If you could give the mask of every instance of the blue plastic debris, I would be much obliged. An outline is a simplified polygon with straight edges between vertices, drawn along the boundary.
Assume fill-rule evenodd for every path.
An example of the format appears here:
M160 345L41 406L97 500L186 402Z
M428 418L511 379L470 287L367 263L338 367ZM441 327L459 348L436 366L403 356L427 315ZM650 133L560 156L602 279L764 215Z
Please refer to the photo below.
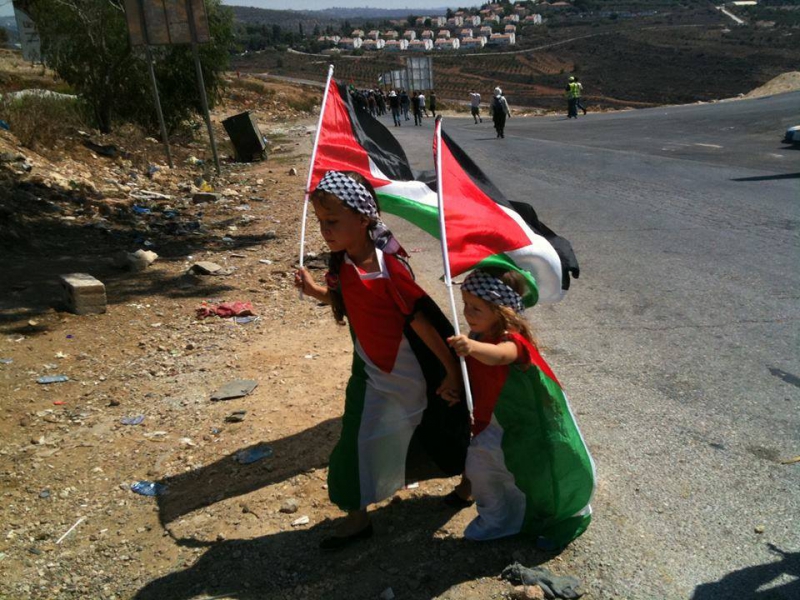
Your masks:
M70 379L65 375L55 375L51 376L43 376L38 378L37 381L38 384L48 384L64 382L68 381Z
M134 483L130 487L131 491L140 495L147 496L158 496L166 494L168 490L168 488L162 484L146 481L139 481Z
M134 416L125 417L120 420L123 425L129 425L133 426L141 424L144 421L145 417L144 415L138 415Z
M0 120L0 128L1 128L8 131L9 129L10 131L10 125L4 120Z
M133 205L132 210L135 214L140 215L147 215L151 213L151 211L149 208L137 205Z
M241 464L250 464L258 461L264 458L268 458L274 455L271 447L266 445L258 445L251 448L239 451L235 456L236 461Z

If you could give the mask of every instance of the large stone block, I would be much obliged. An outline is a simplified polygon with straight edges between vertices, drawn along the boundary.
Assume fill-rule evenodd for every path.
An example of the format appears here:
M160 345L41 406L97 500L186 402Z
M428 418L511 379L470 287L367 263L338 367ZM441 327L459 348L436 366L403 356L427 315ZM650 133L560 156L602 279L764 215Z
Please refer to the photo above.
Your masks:
M91 314L97 314L106 312L107 298L104 284L89 274L81 273L73 273L60 276L60 280L64 295L64 300L70 311L80 315Z

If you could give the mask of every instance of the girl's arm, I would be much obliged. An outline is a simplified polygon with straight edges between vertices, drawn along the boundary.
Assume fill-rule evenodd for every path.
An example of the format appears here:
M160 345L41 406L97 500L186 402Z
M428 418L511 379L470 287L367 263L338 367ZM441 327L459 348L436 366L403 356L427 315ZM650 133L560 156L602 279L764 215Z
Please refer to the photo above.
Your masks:
M496 366L512 364L518 359L518 350L516 344L510 341L505 341L498 344L485 343L473 340L464 335L451 336L447 341L459 356L470 356L483 363L490 366Z
M329 290L327 286L322 286L316 283L308 270L304 267L295 272L294 285L305 294L311 296L321 302L327 304L331 303Z
M423 313L419 312L412 316L410 325L413 330L442 363L447 374L436 391L451 407L459 401L463 390L463 383L458 362L453 356L438 332Z

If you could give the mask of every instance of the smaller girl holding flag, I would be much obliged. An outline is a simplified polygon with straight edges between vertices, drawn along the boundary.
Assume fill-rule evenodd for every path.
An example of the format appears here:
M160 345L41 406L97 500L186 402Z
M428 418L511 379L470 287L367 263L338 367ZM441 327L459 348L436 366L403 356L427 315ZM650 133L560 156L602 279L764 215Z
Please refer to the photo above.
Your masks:
M535 537L542 549L560 549L583 533L591 521L590 501L595 487L594 464L558 380L538 351L529 326L523 317L526 282L518 272L487 269L472 271L462 284L465 318L470 328L470 334L452 336L447 341L458 355L466 358L474 404L473 436L468 452L464 480L458 491L471 490L479 514L465 529L465 537L474 540L489 540L521 533Z

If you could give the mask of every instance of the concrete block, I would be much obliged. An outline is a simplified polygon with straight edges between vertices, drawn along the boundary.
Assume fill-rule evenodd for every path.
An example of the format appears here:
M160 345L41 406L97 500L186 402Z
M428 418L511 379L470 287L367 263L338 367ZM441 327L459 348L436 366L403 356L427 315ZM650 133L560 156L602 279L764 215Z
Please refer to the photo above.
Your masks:
M82 273L73 273L60 276L65 302L70 311L80 315L89 314L97 314L106 312L107 302L105 287L103 283L88 274Z

